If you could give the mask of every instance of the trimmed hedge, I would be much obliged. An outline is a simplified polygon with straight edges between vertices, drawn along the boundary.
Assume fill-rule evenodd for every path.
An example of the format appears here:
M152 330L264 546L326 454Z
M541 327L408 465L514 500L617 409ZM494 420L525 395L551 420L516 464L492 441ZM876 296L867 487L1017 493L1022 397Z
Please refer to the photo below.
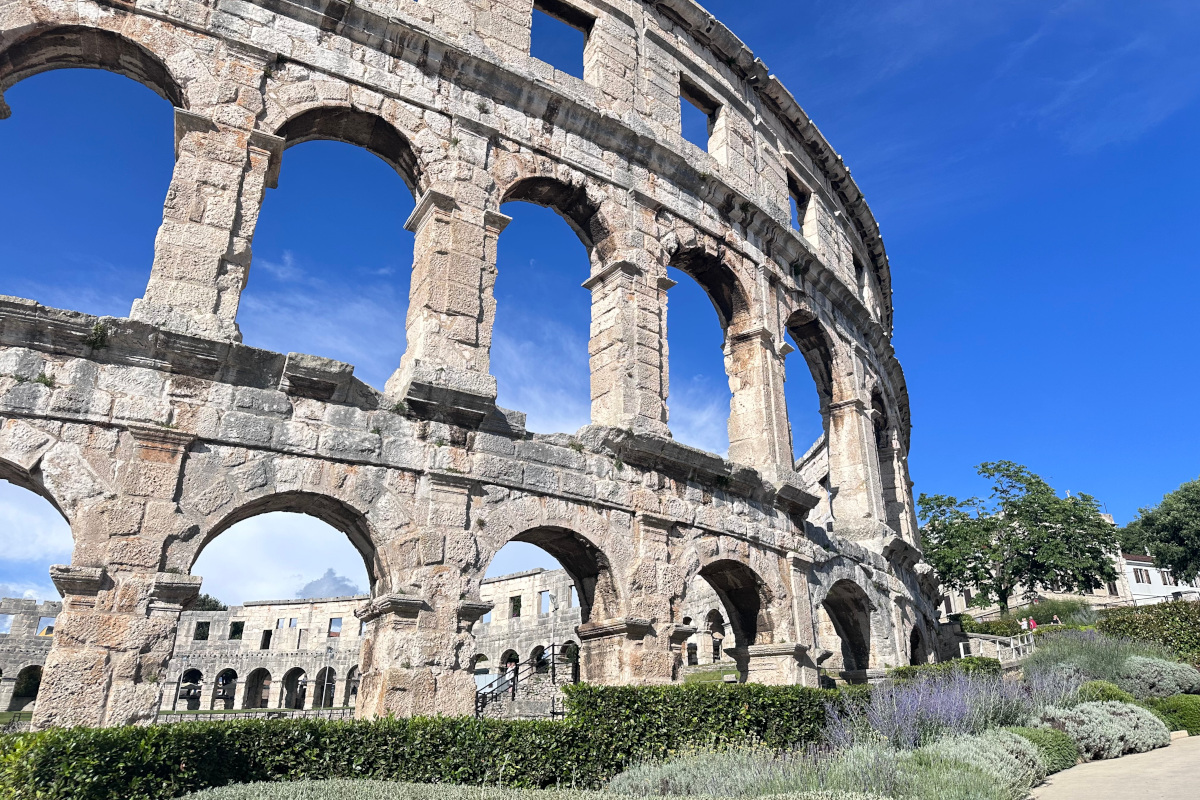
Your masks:
M1007 727L1003 729L1026 739L1036 746L1046 765L1047 774L1052 774L1075 766L1079 759L1079 749L1074 739L1064 732L1051 728Z
M1105 612L1097 624L1097 629L1108 635L1155 642L1194 662L1200 662L1200 603L1188 601L1172 601L1146 606L1111 609Z
M977 621L970 615L964 613L950 616L950 620L958 620L964 633L975 633L994 636L1015 637L1023 632L1017 619L1012 617L1001 617L997 619L988 621Z
M998 675L1002 673L1002 667L999 659L975 656L969 656L944 662L897 667L890 670L889 675L898 680L909 680L929 676L937 676L958 673L969 674L976 673L983 674Z
M1148 708L1165 721L1170 730L1186 730L1191 736L1200 735L1200 695L1177 695L1172 697L1148 700L1145 704Z
M662 757L679 747L754 740L778 749L816 740L824 725L826 703L846 703L844 693L791 686L702 684L694 686L634 687L570 686L568 721L503 721L456 717L339 721L304 719L192 722L144 727L58 729L0 738L0 797L16 800L158 800L213 786L260 781L359 778L419 783L496 784L519 788L558 786L594 787L634 761Z

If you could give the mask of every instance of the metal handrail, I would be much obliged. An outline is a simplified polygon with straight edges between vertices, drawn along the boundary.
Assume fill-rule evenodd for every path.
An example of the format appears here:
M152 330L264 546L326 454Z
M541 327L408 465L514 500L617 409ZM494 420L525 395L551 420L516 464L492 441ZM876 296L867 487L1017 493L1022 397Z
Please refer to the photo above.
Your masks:
M515 669L503 671L492 681L476 692L476 717L481 716L488 705L496 702L507 693L515 701L518 691L518 686L537 673L543 665L548 665L552 684L557 685L559 681L557 665L560 660L565 660L564 647L557 644L552 644L537 657L532 657L523 662L518 662ZM571 661L571 675L565 680L573 684L578 681L577 661Z

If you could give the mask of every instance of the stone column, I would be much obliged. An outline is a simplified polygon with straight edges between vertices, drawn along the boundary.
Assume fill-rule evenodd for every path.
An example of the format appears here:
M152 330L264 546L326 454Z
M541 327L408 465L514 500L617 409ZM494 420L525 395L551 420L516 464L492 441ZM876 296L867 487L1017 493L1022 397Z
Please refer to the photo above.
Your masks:
M846 538L857 540L868 546L876 542L881 543L892 535L887 527L871 404L858 396L830 403L829 409L829 476L835 533Z
M710 665L714 663L713 654L714 637L712 631L707 629L700 632L697 637L697 659L698 665Z
M34 730L71 725L110 726L153 723L164 692L172 689L163 685L182 609L198 595L201 580L198 576L125 571L110 572L103 568L56 566L51 567L51 576L64 599L63 610L57 619L54 643L45 664L39 702L33 721Z
M16 678L15 674L12 676L7 676L0 678L0 711L8 711L15 688Z
M878 453L880 466L881 484L885 507L887 522L894 532L910 544L919 548L919 533L911 491L911 484L907 467L907 457L902 446L899 433L895 428L890 428L884 432L885 440L879 443Z
M495 310L493 291L496 268L496 243L511 217L462 204L449 195L431 188L422 195L405 226L416 234L407 323L407 345L400 366L387 383L385 393L392 402L403 402L423 413L447 415L463 424L478 424L495 407L496 381L489 373L491 334Z
M583 286L592 292L592 314L589 347L591 385L592 423L668 436L666 400L668 383L666 320L667 290L675 283L664 277L652 282L644 270L630 260L621 259L610 263L587 280Z
M734 649L731 653L745 676L745 682L769 685L813 685L805 681L805 670L803 666L807 646L799 643L775 643L754 645Z
M794 472L792 446L783 387L785 375L783 357L777 352L772 335L764 328L759 327L740 332L729 331L726 352L726 367L733 396L728 426L730 442L729 459L734 462L755 468L776 483Z
M576 631L580 641L580 657L581 677L585 682L603 685L625 685L643 683L661 683L670 681L672 655L668 646L655 649L656 637L648 637L652 627L650 620L635 618L620 618L611 620L590 621L579 626ZM662 650L659 668L665 667L665 680L647 680L647 674L642 668L647 648L652 652L656 649Z
M156 237L154 262L145 295L133 303L132 318L184 333L207 338L241 341L236 319L241 292L246 285L251 259L251 242L266 188L276 186L284 139L254 130L255 116L236 102L197 113L176 108L176 162L164 209L164 219Z

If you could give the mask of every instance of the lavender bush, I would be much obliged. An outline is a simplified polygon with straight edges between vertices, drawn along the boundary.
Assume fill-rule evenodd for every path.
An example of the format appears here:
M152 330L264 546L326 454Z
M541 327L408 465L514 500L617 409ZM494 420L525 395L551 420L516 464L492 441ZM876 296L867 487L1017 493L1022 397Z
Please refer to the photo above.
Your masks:
M1025 681L1007 681L999 676L975 674L954 674L875 687L867 704L850 704L845 710L827 705L826 740L835 747L847 747L862 741L883 741L901 749L912 749L949 735L974 735L994 727L1022 725L1044 708L1061 704L1073 696L1080 683L1078 677L1058 672L1033 674Z

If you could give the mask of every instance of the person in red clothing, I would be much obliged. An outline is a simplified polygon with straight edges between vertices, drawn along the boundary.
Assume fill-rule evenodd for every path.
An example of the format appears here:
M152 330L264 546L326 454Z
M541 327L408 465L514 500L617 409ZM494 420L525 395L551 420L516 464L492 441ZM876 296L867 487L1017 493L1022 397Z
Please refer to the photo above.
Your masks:
M1037 622L1033 617L1029 617L1029 628L1030 632L1035 632L1037 627Z

